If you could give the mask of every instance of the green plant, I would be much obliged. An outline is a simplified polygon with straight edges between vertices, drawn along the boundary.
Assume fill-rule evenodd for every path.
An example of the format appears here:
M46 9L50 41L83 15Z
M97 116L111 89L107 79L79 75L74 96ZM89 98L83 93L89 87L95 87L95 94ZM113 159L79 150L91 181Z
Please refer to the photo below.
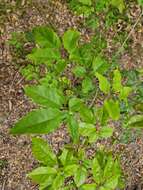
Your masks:
M119 105L120 101L125 101L127 104L127 98L132 88L123 86L121 82L121 74L118 69L113 71L113 83L110 82L105 75L109 69L109 64L104 58L100 56L94 57L93 53L88 51L87 44L84 50L85 44L78 44L79 36L80 38L79 32L73 30L69 30L64 34L63 38L63 44L65 48L69 54L65 59L61 57L60 51L61 43L60 39L51 29L47 28L39 28L36 32L36 39L41 47L34 50L33 53L29 54L27 57L37 64L45 64L47 67L49 77L49 81L47 81L47 85L42 85L27 87L25 89L26 94L32 98L35 102L45 107L42 109L32 113L32 117L36 114L41 115L47 112L46 114L54 112L50 116L58 114L60 119L67 122L70 121L70 117L78 112L83 121L86 121L92 124L95 124L94 115L92 107L89 108L88 104L91 100L87 98L91 97L97 90L97 81L94 79L98 79L99 83L99 87L100 91L98 92L97 97L103 93L109 97L105 99L103 95L104 105L100 106L107 111L109 118L115 119L119 119L119 114L120 110ZM75 80L79 80L78 85L72 84L67 77L65 71L72 62L72 66L71 73ZM72 92L70 96L65 96L68 89ZM116 111L109 110L111 105L116 108ZM13 130L19 129L19 124ZM25 122L25 118L18 123ZM44 32L50 36L44 36ZM63 75L65 75L65 79L63 81ZM26 130L24 124L23 126L26 133ZM76 108L76 104L78 106L77 111ZM27 121L25 124L28 126ZM21 126L19 130L22 130ZM26 128L29 130L31 128Z
M143 0L138 0L139 5L143 6Z
M115 128L110 126L110 122L119 121L122 123L124 122L122 118L128 113L121 112L121 106L123 102L128 107L128 97L131 92L131 87L123 85L121 73L118 68L112 70L109 61L100 53L98 54L94 47L93 42L84 44L80 42L80 32L71 29L65 32L61 39L52 29L45 27L39 27L34 30L34 37L37 47L27 57L36 65L44 64L47 69L47 76L40 80L38 85L25 87L25 92L33 101L42 107L29 113L19 121L15 125L10 131L14 134L45 134L53 132L63 123L66 125L70 135L72 144L67 147L58 155L53 154L47 144L42 139L33 139L33 154L43 165L28 175L40 185L40 189L84 189L88 189L113 190L121 185L122 173L120 169L118 155L113 156L111 151L102 150L97 152L90 160L86 154L86 148L99 140L112 137ZM65 56L62 53L66 51ZM100 104L97 103L100 99Z
M119 160L113 157L111 153L106 153L102 151L97 152L95 156L90 160L86 155L84 147L78 147L76 150L72 147L68 148L64 148L59 155L55 155L50 148L46 142L39 138L33 138L32 143L32 147L33 153L35 157L42 165L31 172L28 176L33 179L36 183L40 184L40 190L47 189L55 190L56 189L64 190L75 189L85 190L90 189L98 189L102 190L107 189L114 189L118 186L122 186L123 182L121 177L122 173L120 167ZM87 182L90 181L90 184Z
M75 13L79 15L83 15L85 19L86 26L87 26L93 29L97 29L98 28L100 24L99 15L104 13L104 22L106 23L105 26L109 27L115 23L116 23L118 19L124 11L125 9L125 5L124 0L114 1L116 0L110 0L112 1L106 0L101 0L103 1L97 0L86 0L88 1L80 0L71 0L69 1L68 2L70 7Z
M1 170L6 167L7 167L8 163L9 162L5 159L0 159L0 170Z
M24 47L23 47L25 42L26 42L25 34L22 32L13 32L11 38L8 42L10 46L12 49L12 53L16 55L18 58L21 57L25 57L24 51Z

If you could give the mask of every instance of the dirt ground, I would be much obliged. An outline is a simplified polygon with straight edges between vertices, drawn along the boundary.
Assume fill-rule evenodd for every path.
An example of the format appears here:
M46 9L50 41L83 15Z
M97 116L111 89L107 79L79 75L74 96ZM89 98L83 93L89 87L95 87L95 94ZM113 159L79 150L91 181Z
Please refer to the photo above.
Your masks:
M52 24L57 29L59 34L63 34L66 29L72 27L81 29L79 30L88 37L88 33L80 27L81 19L82 18L74 16L68 8L65 2L61 0L57 1L53 1L49 4L49 0L39 0L30 2L30 1L22 0L19 8L15 8L16 1L0 1L0 190L35 190L39 188L26 178L26 174L34 167L36 163L32 156L31 152L30 137L24 136L13 136L9 134L9 130L15 122L27 112L35 107L23 93L23 86L27 83L20 74L15 64L23 63L23 59L13 60L8 43L8 38L9 40L13 31L26 31L35 26L38 25ZM122 159L122 164L127 176L127 180L128 190L143 190L142 184L143 176L143 139L139 138L125 147ZM120 63L123 67L128 69L135 68L143 68L143 17L142 17L131 35L132 43L130 46L131 50L131 54L127 51L123 53L120 59ZM58 130L57 132L47 137L49 141L55 148L61 145L63 142L68 141L64 130ZM130 7L129 15L131 20L132 25L135 23L140 11L139 7L133 2ZM108 47L108 54L112 51L113 46L110 46L110 39L113 36L109 36ZM131 30L131 25L128 27L124 28L129 31ZM122 31L122 24L120 29Z

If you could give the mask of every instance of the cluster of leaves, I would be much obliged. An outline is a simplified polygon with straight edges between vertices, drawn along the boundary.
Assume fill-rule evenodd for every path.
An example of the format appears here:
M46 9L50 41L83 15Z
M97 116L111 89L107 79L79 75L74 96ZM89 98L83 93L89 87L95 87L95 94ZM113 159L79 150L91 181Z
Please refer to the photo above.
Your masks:
M27 57L32 63L20 71L29 80L33 79L38 79L38 85L24 87L26 95L30 97L40 108L32 111L15 124L14 128L10 129L12 134L47 134L54 131L63 124L66 126L71 138L71 144L66 145L58 154L54 153L46 142L40 138L32 138L32 148L33 154L40 164L40 166L27 175L39 185L39 190L69 190L73 189L84 190L114 190L118 188L122 189L124 187L123 178L118 155L113 155L112 151L107 151L103 149L99 150L89 158L86 150L95 143L103 139L112 138L115 129L114 125L115 121L119 121L122 127L123 125L128 136L131 128L143 128L142 101L143 94L142 89L142 83L132 84L140 79L133 79L134 75L129 72L127 83L123 85L123 78L119 68L111 63L102 54L104 48L106 48L106 43L99 32L87 43L83 43L80 39L80 34L77 30L71 29L67 31L60 37L50 28L44 26L35 28L31 32L21 36L14 33L9 43L14 47L20 55L23 51L23 45L25 39L35 43L35 47ZM94 29L98 28L100 24L99 15L103 15L105 26L109 27L118 19L117 15L121 16L125 9L125 5L124 0L68 0L70 7L78 14L84 16L86 25ZM39 70L42 65L46 70L44 78L39 78ZM130 102L128 98L131 92L137 93L135 97L131 97ZM143 5L142 0L138 0L139 5ZM134 110L138 109L137 116ZM138 102L134 104L131 102Z
M26 56L24 54L24 47L23 47L25 42L26 42L25 34L21 32L13 32L10 41L9 39L9 43L10 47L13 49L13 53L19 58L20 57Z
M26 60L25 59L26 55L29 54L31 47L29 49L25 47L25 44L29 44L29 46L33 46L34 42L34 41L33 37L32 32L13 32L11 37L8 42L8 44L9 44L13 60L17 62L17 60L18 58ZM40 67L38 65L32 64L27 61L27 63L24 62L24 64L17 64L16 66L20 67L20 73L24 76L26 80L30 80L34 79L38 80L40 77Z
M119 120L127 127L135 127L142 126L142 114L132 117L124 123L123 118L129 118L128 111L124 112L122 109L123 104L128 107L128 97L132 90L130 86L123 85L121 72L118 67L112 70L109 61L102 56L101 52L98 54L94 47L93 42L83 44L80 41L80 32L71 29L65 32L61 39L51 28L45 27L39 27L33 30L34 38L37 45L27 57L36 65L45 65L47 70L47 74L44 78L40 79L38 85L25 87L25 92L33 101L42 107L29 113L20 120L15 125L10 131L14 134L45 134L53 132L63 123L67 126L73 144L66 147L57 155L52 152L46 142L38 138L33 138L33 153L40 162L43 165L33 171L29 175L36 183L40 184L40 189L57 189L61 190L74 188L83 190L86 189L93 190L91 189L110 190L122 186L122 174L120 169L119 160L110 153L105 151L100 151L94 155L92 159L89 159L86 154L86 147L99 140L111 137L114 131L113 127L109 126L110 122Z
M126 112L131 113L132 116L129 114L126 115L126 121L124 125L123 131L120 139L122 143L127 143L135 141L136 139L140 137L142 133L143 121L142 117L143 109L143 91L142 74L142 70L140 69L141 70L136 70L124 71L123 74L124 78L125 76L126 84L131 87L132 87L133 94L132 95L130 98L130 100L128 106L124 107L126 106L122 105L122 112ZM134 128L132 132L131 128Z
M37 118L35 122L40 123L40 125L38 133L44 133L56 128L61 121L69 123L73 139L77 139L79 135L72 131L73 126L80 121L82 127L84 122L94 125L98 120L105 125L109 119L116 120L120 119L120 102L124 101L127 105L127 97L131 91L130 87L122 85L121 72L117 69L110 73L114 76L111 77L106 74L109 69L109 64L103 57L99 56L95 57L91 50L87 48L89 44L84 44L80 45L78 42L80 36L79 32L72 30L68 30L63 36L63 45L69 54L65 59L62 57L60 48L62 47L61 40L51 29L44 27L40 27L35 33L35 38L40 47L34 49L32 53L27 57L37 64L46 64L48 72L47 76L39 81L41 83L36 86L31 86L25 87L25 93L37 103L43 106L43 109L36 111L22 119L16 126L13 131L21 133L24 132L34 133L34 130L38 131L38 128L32 127L32 121L28 118ZM105 94L107 98L103 98L103 105L93 109L94 101L92 106L91 98L95 94L97 99L101 94ZM64 71L70 66L70 68L72 63L71 73L78 84L72 83ZM49 126L49 117L50 119L50 125L53 127L48 127L46 132L46 127L42 128L42 122L45 127L47 121ZM44 120L40 120L45 114ZM97 80L99 84L99 89L97 85ZM95 120L95 115L99 118ZM104 114L104 123L102 120ZM38 120L37 115L39 115L39 121ZM55 127L53 124L54 121Z
M93 29L97 28L100 24L99 15L100 15L104 13L105 20L104 18L105 26L109 27L118 20L118 19L124 11L125 9L125 5L124 0L117 0L119 1L111 0L101 0L103 1L97 0L98 1L94 0L70 0L69 3L70 8L79 15L84 15L85 19L86 25Z
M64 148L59 155L55 155L50 148L46 142L39 138L33 138L32 143L32 147L33 153L35 157L43 165L37 168L27 175L35 181L35 182L40 184L40 190L44 190L48 189L53 190L57 189L62 190L67 190L75 188L82 190L93 190L97 189L104 190L110 189L108 190L114 189L118 186L122 187L123 183L121 176L122 173L120 167L119 160L113 157L111 153L107 153L100 151L95 155L93 159L88 159L85 153L84 149L79 149L76 151L73 149ZM90 183L87 182L90 181Z

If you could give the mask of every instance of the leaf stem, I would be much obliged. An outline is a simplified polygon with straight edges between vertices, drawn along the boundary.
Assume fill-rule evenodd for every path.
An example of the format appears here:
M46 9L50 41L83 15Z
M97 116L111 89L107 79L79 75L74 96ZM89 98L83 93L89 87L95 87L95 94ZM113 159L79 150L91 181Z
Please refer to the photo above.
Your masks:
M90 109L94 104L97 97L98 93L99 90L97 89L93 99L90 105L89 106Z

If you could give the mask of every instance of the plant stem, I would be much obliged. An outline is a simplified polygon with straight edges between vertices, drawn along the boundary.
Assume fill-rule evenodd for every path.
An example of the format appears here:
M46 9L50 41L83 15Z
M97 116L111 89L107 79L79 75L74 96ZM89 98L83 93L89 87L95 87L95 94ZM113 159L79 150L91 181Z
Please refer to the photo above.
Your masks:
M90 109L94 104L98 94L98 89L97 89L94 97L90 105L89 106Z
M117 52L114 57L115 58L119 56L119 55L123 50L126 43L132 34L135 28L143 15L143 11L141 9L141 12L137 19L135 23L131 29L129 33L125 39L122 45Z

